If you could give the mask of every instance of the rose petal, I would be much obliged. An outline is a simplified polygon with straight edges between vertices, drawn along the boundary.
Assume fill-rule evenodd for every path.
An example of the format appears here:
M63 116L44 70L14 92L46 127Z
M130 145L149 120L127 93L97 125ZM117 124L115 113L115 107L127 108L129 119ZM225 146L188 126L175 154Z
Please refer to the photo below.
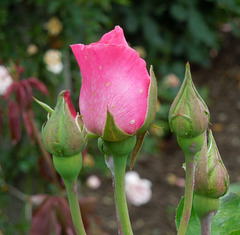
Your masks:
M147 109L148 90L150 82L150 77L146 69L146 62L139 57L138 53L128 46L121 30L118 28L103 36L99 42L85 46L81 44L77 44L71 46L80 67L83 79L80 96L80 111L87 129L91 132L102 135L105 124L107 111L107 107L114 117L115 122L120 129L129 134L132 134L140 128L144 122Z

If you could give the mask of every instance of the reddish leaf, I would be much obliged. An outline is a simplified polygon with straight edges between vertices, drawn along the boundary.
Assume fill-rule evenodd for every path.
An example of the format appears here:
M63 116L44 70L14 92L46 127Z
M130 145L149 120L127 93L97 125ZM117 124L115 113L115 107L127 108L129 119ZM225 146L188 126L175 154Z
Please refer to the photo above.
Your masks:
M28 107L29 107L32 101L32 89L30 85L27 80L23 79L25 80L22 80L21 82L23 85L26 91L26 94L28 102Z
M37 90L38 90L44 94L48 96L49 94L48 90L44 83L39 80L36 78L28 78L27 80L30 85Z
M52 234L52 230L55 229L55 231L58 230L58 232L59 232L59 226L57 222L56 215L53 209L54 201L50 199L48 200L46 200L37 210L34 214L30 233L31 235L35 235ZM60 235L61 233L55 233L55 234Z
M12 100L10 100L8 104L8 118L10 130L12 142L15 144L18 143L21 138L21 124L20 113L18 105Z
M31 140L33 137L33 128L30 120L27 113L26 112L22 112L22 115L25 127L28 135Z
M1 106L0 109L0 136L2 132L3 123L2 114Z
M17 82L13 82L8 88L4 96L4 99L7 100L12 93L16 91L18 83Z
M53 234L52 233L53 231L54 230L56 235L66 234L69 235L75 235L74 227L71 218L70 210L67 202L65 198L59 197L52 197L48 196L50 197L39 207L38 207L33 216L31 231L31 235Z
M67 235L73 235L77 234L75 232L74 226L72 220L71 214L68 202L67 203L67 199L59 197L56 197L55 200L56 201L55 208L56 212L58 216L59 221L62 226L62 227Z
M25 89L24 85L20 82L18 86L19 96L20 94L21 103L22 107L26 108L27 107L29 106L29 102Z
M53 179L52 174L49 169L48 165L46 163L45 159L42 157L40 157L38 161L39 170L41 175L47 182L52 183L53 183L54 180ZM58 173L57 176L57 177L62 187L64 188L64 186L65 186L61 177Z

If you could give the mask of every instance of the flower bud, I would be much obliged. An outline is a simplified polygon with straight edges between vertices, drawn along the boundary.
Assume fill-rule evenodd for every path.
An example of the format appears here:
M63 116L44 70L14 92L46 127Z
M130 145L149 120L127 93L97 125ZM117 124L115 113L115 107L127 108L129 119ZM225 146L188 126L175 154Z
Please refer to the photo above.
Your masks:
M100 144L99 146L100 148L101 152L103 150L104 152L115 156L125 156L131 153L132 152L134 147L136 143L136 135L135 135L121 141L115 142L106 141L104 140L102 144L103 147L102 148ZM103 149L101 151L101 148Z
M83 150L87 143L87 133L79 115L76 112L72 104L69 91L62 91L59 95L57 104L49 119L45 125L42 130L42 137L43 143L48 152L49 152L55 156L62 156L66 157L75 155Z
M198 161L197 161L195 177L195 194L196 194L210 198L217 198L221 197L227 193L229 186L229 176L220 156L219 152L211 131L209 131L208 144L207 143L207 139L206 134L203 146L199 153L197 155Z
M172 131L178 136L185 138L192 138L197 136L203 133L207 129L210 116L208 109L205 103L198 93L193 83L190 71L190 66L188 62L186 66L185 78L181 87L171 106L169 113L169 124Z

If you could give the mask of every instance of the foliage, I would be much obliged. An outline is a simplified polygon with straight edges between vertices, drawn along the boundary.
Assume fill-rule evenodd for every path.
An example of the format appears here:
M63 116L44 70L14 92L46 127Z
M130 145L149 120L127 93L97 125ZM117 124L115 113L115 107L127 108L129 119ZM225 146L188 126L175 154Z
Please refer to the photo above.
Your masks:
M240 210L239 212L240 195L238 193L232 192L227 193L224 197L220 198L220 204L218 212L216 214L213 219L211 228L212 232L212 234L218 235L222 235L239 234L240 230L239 219ZM201 229L200 222L194 210L194 208L192 208L191 216L190 219L186 235L194 234L199 235L201 234ZM183 197L178 207L176 215L176 222L178 228L179 226L184 203L184 199Z
M163 75L174 72L179 76L183 74L184 64L188 61L206 66L210 65L210 59L209 54L212 48L219 51L222 39L219 29L223 23L227 23L231 25L234 34L239 35L240 31L236 27L239 23L240 6L238 1L234 0L227 1L217 0L196 0L190 1L186 0L164 1L142 1L132 0L129 6L120 6L115 5L113 17L114 21L121 25L129 35L128 39L134 45L140 45L144 47L147 52L147 61L154 66L155 70L161 71Z
M134 0L75 0L71 1L65 0L0 0L0 64L20 63L25 69L22 79L26 77L36 77L47 85L51 95L48 99L48 103L53 109L58 92L63 89L71 89L74 107L78 109L78 100L81 83L79 70L70 50L69 44L80 43L86 44L99 40L100 36L118 24L124 29L127 39L143 56L148 66L152 63L158 78L173 72L182 79L186 60L199 65L207 66L211 63L209 54L212 49L220 50L224 35L219 29L224 23L230 25L232 34L240 36L239 23L240 5L238 0L194 0L190 1L186 0L163 1L149 0L140 1ZM26 131L20 142L16 146L11 145L9 131L6 118L7 114L6 102L0 97L1 112L3 117L3 130L0 139L1 156L0 161L0 188L5 181L12 184L22 175L36 176L42 186L47 182L41 178L41 171L36 167L39 163L40 153L38 146L31 142ZM156 153L159 148L159 138L168 135L169 131L167 116L170 105L178 90L178 86L170 86L166 77L162 77L158 82L161 105L158 109L156 125L164 128L151 128L150 133L155 139L147 138L144 148L147 152ZM44 58L49 49L60 50L64 70L57 74L50 71ZM103 160L92 146L91 141L88 149L90 154L97 156L94 160L96 168L102 171L107 171ZM40 131L42 123L46 120L46 114L37 105L33 104L37 127ZM55 33L49 29L49 22L54 18L61 22L57 33L54 25ZM92 166L83 168L83 178L92 170ZM46 97L37 92L32 95L46 102ZM9 228L7 218L3 220L5 231ZM32 189L23 188L31 194ZM52 194L55 190L49 190ZM4 200L2 196L0 202Z

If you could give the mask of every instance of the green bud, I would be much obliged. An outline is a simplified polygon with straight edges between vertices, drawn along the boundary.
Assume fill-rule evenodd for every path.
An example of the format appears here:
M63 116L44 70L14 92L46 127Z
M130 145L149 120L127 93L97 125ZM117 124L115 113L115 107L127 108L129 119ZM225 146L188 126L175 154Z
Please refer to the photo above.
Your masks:
M204 142L204 133L201 134L192 138L185 138L178 136L177 135L177 140L179 145L186 155L193 156L197 154L200 150L201 149Z
M76 112L72 104L69 91L63 91L59 93L57 104L49 119L45 125L42 130L42 137L43 143L47 151L55 156L62 157L60 156L66 157L75 155L83 150L87 143L87 133L79 115Z
M129 137L126 139L122 141L113 142L107 141L102 141L104 142L100 145L98 145L102 148L100 150L102 151L103 149L105 153L111 154L115 156L125 156L131 153L133 150L136 143L136 135L133 136Z
M196 213L200 220L204 218L211 213L213 214L211 215L215 215L219 207L219 198L211 198L195 194L194 197L193 202L193 206Z
M214 139L211 131L209 131L208 142L207 146L207 136L205 135L204 143L202 148L197 155L197 162L195 176L195 193L202 196L212 198L219 198L224 195L225 195L228 190L229 186L229 176L220 156L216 143Z
M205 103L197 91L193 83L190 71L190 66L187 62L186 67L185 78L181 87L171 106L169 113L169 124L172 131L178 136L185 138L192 138L201 134L207 129L209 121L210 116L209 111Z
M80 152L75 155L70 156L66 158L67 157L62 157L54 156L53 154L53 160L54 166L56 170L61 176L64 180L65 181L70 181L74 182L77 178L79 174L82 167L82 156L81 152Z

